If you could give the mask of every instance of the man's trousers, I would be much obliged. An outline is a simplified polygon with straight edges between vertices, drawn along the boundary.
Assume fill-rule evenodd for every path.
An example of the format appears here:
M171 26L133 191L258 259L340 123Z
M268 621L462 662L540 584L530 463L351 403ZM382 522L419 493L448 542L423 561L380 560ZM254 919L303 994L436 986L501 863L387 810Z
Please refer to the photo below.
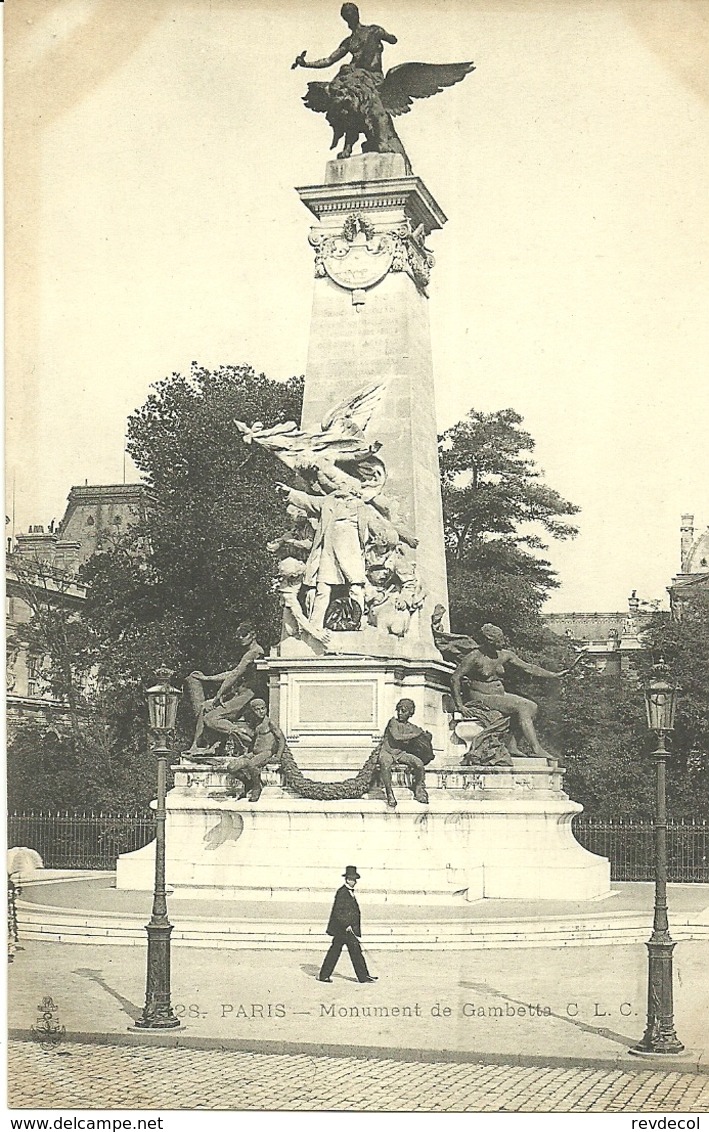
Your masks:
M343 947L347 947L358 981L363 982L369 978L369 973L359 940L352 931L343 931L334 935L332 942L323 962L319 977L322 980L330 977L338 961Z

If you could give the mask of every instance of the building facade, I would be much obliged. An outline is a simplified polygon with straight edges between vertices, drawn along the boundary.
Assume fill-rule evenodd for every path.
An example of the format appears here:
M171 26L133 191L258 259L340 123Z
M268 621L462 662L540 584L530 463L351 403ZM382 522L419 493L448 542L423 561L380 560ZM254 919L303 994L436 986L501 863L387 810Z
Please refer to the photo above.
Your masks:
M709 593L709 526L697 536L694 515L685 513L681 518L680 535L680 572L674 576L668 589L672 615L675 620L681 620L684 611L698 593Z
M25 630L31 619L46 609L61 607L69 618L79 615L86 598L86 587L77 576L79 568L95 553L108 549L145 514L146 497L144 485L87 485L71 488L65 513L59 525L36 526L8 541L6 564L6 628L7 716L8 738L27 719L48 722L62 716L64 705L53 697L46 676L45 658L29 651L25 639Z
M577 612L544 614L544 621L547 627L558 636L566 638L570 643L584 648L598 671L610 675L626 672L633 668L637 655L643 648L641 637L642 630L649 617L659 607L659 603L640 600L634 590L628 599L628 608L626 612Z

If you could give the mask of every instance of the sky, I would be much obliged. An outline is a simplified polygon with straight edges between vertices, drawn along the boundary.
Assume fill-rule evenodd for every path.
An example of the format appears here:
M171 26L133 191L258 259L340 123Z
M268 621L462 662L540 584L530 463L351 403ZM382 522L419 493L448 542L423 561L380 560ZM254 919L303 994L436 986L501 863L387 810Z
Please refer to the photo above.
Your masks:
M377 22L399 38L385 53L385 68L409 61L475 61L476 71L461 84L416 106L396 123L415 170L450 219L428 242L436 256L429 301L440 430L474 409L515 408L523 417L548 483L581 507L578 539L552 545L548 555L562 582L547 610L623 610L629 591L660 598L679 565L679 515L693 512L701 530L709 521L707 460L709 323L709 3L701 0L379 0L360 5L363 22ZM5 4L7 509L18 532L62 515L71 485L138 479L124 452L125 421L159 379L196 361L208 367L245 362L279 380L305 371L313 274L308 215L293 188L322 181L331 134L323 118L304 109L301 98L312 75L289 65L305 47L311 59L329 54L347 34L336 0L262 0L11 0Z

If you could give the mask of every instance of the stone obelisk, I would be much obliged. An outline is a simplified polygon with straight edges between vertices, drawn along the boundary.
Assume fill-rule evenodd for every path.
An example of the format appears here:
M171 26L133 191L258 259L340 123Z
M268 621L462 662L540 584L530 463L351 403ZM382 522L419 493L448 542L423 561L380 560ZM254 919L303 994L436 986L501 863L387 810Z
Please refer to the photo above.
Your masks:
M442 227L447 219L419 177L406 174L404 159L400 154L367 154L327 163L325 184L298 189L301 198L316 219L309 238L315 252L315 279L302 426L316 430L330 407L370 383L383 382L386 390L371 431L382 444L381 454L388 471L387 492L396 500L401 518L417 536L416 566L427 595L427 608L448 603L427 288L434 259L425 242L431 232Z
M362 765L402 696L414 699L418 724L431 731L438 759L445 759L448 746L448 719L441 704L449 673L434 643L430 620L436 604L448 605L427 288L434 260L426 238L445 223L445 216L419 177L409 174L404 156L396 153L369 153L328 162L323 183L296 190L315 219L309 238L314 254L314 291L302 421L305 433L320 434L330 413L366 388L379 388L379 400L367 428L367 437L379 445L377 454L386 470L385 494L388 518L415 544L410 553L422 600L405 633L398 635L364 621L359 631L333 632L329 647L322 649L303 636L284 640L268 661L271 706L301 767L335 778Z

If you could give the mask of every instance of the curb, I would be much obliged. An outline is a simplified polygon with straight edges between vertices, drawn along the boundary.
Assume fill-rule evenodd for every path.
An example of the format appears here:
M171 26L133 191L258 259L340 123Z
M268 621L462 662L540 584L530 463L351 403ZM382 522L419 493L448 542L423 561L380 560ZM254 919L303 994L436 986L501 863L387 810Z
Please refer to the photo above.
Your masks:
M703 1051L686 1051L680 1056L646 1057L639 1061L631 1056L575 1058L556 1055L549 1056L520 1054L516 1055L471 1051L432 1050L394 1047L369 1047L324 1043L303 1043L261 1039L257 1040L193 1037L180 1033L151 1034L128 1030L124 1033L77 1032L65 1036L62 1043L125 1047L138 1046L179 1049L216 1050L282 1055L300 1054L315 1057L345 1057L363 1060L392 1060L406 1062L490 1064L528 1067L585 1068L620 1070L634 1073L651 1072L656 1073L661 1065L666 1071L709 1075L709 1062L705 1061ZM29 1029L9 1028L8 1040L38 1044Z

